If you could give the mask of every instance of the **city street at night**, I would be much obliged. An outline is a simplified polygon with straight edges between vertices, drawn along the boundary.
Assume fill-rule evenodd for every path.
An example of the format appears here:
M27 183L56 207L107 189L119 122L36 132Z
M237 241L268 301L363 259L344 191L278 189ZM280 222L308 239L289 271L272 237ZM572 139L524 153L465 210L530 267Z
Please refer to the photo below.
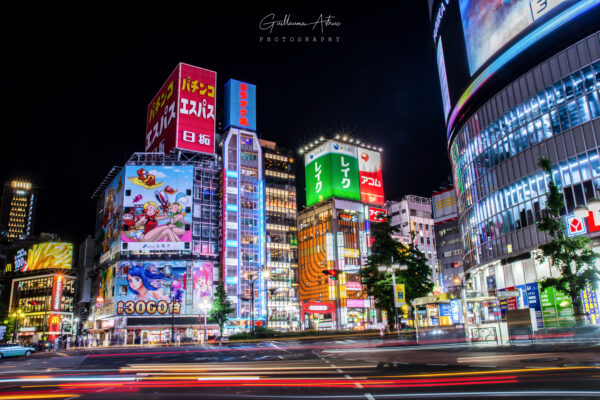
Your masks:
M0 365L0 399L61 398L135 398L263 398L315 399L456 398L532 397L539 398L598 398L600 394L600 348L579 345L559 346L548 344L505 347L476 346L449 344L415 346L404 341L372 339L348 339L312 343L290 342L267 342L200 347L113 348L93 350L74 350L58 354L36 354L29 359L1 360Z

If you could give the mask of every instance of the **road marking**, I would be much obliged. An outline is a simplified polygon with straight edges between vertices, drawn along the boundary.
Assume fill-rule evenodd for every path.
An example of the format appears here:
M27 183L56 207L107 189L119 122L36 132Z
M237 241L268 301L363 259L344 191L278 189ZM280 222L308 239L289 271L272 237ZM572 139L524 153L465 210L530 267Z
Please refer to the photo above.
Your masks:
M364 387L359 383L354 383L355 386L359 389L363 389Z
M112 387L107 387L109 388L100 389L95 392L100 392L114 388Z
M351 379L351 376L346 374L346 375L343 376L347 379Z
M337 371L338 372L341 374L344 372L342 370L338 368Z
M461 362L484 361L497 361L505 359L507 360L520 359L526 359L530 357L544 357L556 354L557 353L537 353L533 354L523 353L518 354L499 355L489 356L485 356L463 357L457 358L457 362L461 363Z
M366 393L365 396L368 400L375 400L373 396L369 393Z

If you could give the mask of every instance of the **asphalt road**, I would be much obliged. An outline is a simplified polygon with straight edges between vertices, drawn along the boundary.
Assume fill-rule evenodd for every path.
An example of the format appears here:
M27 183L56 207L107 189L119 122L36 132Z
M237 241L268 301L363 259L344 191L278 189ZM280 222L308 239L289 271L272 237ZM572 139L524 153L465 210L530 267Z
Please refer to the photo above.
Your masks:
M44 398L67 399L150 399L199 398L222 399L368 399L523 398L600 398L600 348L589 344L585 346L572 345L516 346L502 348L460 345L406 346L397 341L369 339L314 342L269 342L241 345L193 347L118 348L37 354L31 357L0 360L0 399L25 399Z

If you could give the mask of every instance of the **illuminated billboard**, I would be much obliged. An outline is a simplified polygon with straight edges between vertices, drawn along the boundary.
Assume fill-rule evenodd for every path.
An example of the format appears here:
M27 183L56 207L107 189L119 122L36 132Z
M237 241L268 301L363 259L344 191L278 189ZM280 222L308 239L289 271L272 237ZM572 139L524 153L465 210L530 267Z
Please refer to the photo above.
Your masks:
M73 246L71 243L61 242L44 242L21 248L8 256L8 261L5 272L28 272L49 269L72 269Z
M186 261L156 261L154 262L121 262L117 263L115 315L156 315L185 314L186 282Z
M359 148L358 151L358 156L360 185L361 201L367 203L381 205L385 204L384 194L382 182L382 171L381 154L376 151Z
M147 111L145 152L169 152L174 149L178 149L204 153L214 154L215 144L216 86L216 72L186 64L180 63L172 73L148 106Z
M193 166L127 165L125 171L125 190L123 204L121 243L122 250L130 251L191 250L192 233L191 228L192 210Z
M225 85L225 93L224 97L225 111L225 131L231 126L234 127L256 131L256 86L252 84L246 83L231 79Z
M305 154L306 200L308 206L312 205L332 197L340 198L357 201L360 201L360 194L359 171L357 153L357 147L347 144L331 140L326 142L309 152Z
M193 288L193 306L196 313L200 313L207 312L211 309L213 300L213 263L206 261L195 261L192 268Z
M121 170L105 191L101 223L102 233L101 245L102 249L102 256L108 257L120 249L119 243L121 228L121 219L123 203L124 185L124 170Z
M600 16L600 0L546 0L542 1L528 0L499 1L491 0L430 0L430 7L432 27L432 39L438 62L438 72L447 127L447 136L450 137L456 125L469 118L474 107L470 107L470 103L481 104L489 98L481 89L485 87L490 89L489 93L494 93L516 78L515 74L521 74L536 64L548 58L548 54L568 45L588 34L590 29L594 29Z

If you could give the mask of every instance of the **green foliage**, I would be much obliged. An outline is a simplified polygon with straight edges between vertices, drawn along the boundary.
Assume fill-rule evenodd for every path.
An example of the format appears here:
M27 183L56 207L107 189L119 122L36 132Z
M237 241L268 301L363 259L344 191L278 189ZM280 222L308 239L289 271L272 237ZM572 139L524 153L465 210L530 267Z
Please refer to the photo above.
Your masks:
M540 282L542 290L552 287L569 295L573 301L575 316L583 314L580 293L589 282L596 289L599 274L594 265L596 260L600 255L592 250L590 246L591 240L585 236L570 237L566 235L560 214L564 206L563 196L560 190L553 180L550 160L542 157L537 164L549 175L548 190L546 197L546 207L542 215L542 219L537 223L538 230L546 233L553 239L549 242L539 246L541 253L537 260L541 262L547 259L552 267L560 272L560 277L547 278Z
M377 269L381 266L389 266L393 263L407 266L406 270L396 270L396 283L405 283L405 296L407 304L416 298L426 296L432 292L433 284L430 279L431 273L431 268L427 263L427 259L414 243L414 232L412 236L411 244L407 246L392 238L392 233L399 231L390 225L389 217L385 217L385 221L373 226L371 233L374 240L366 267L361 270L361 277L367 288L367 293L375 298L375 306L388 312L388 321L393 327L394 311L394 303L392 281L392 274L387 272L381 272Z
M223 328L227 321L230 315L234 310L231 302L228 298L225 290L224 283L221 281L217 287L214 297L212 310L211 308L210 313L210 318L215 321L216 321L219 326L220 332L220 336L224 335L223 334Z

